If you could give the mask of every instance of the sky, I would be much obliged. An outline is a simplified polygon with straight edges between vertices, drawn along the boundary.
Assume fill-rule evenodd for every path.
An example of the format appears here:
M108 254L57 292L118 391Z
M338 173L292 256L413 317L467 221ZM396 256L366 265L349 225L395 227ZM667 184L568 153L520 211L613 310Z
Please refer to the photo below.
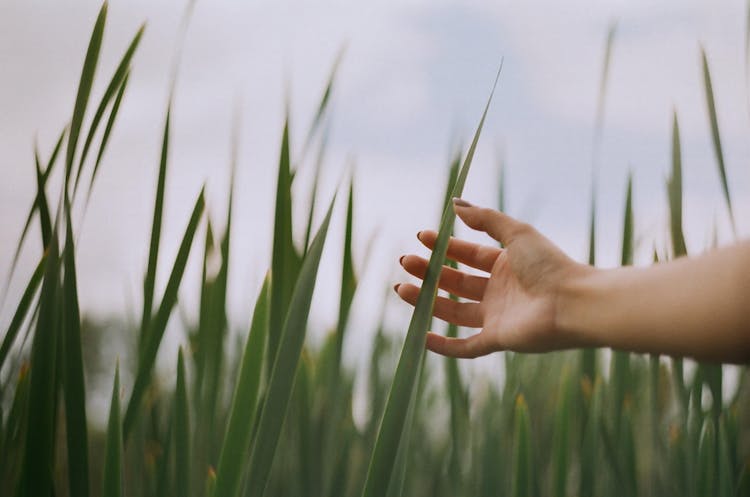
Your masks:
M98 317L139 315L163 123L178 46L182 47L175 88L162 250L157 285L160 294L197 193L206 184L208 211L215 226L222 227L226 208L233 115L239 117L239 146L229 308L232 328L246 333L254 299L270 261L276 168L284 117L290 117L293 162L301 156L306 132L336 57L343 50L327 122L328 144L315 220L320 221L329 198L353 176L355 187L355 258L361 278L345 352L352 365L365 356L386 297L388 325L404 334L411 310L386 291L394 282L410 280L397 265L403 253L424 253L414 236L419 229L436 228L449 160L458 146L465 150L479 119L501 59L505 65L463 197L478 205L497 206L499 163L506 169L506 212L531 223L579 261L586 258L593 164L597 165L598 264L605 268L618 265L626 179L633 174L638 264L649 264L654 246L662 253L668 247L666 183L670 166L673 112L678 116L682 139L686 234L689 251L700 252L710 244L715 226L721 244L733 241L711 142L700 60L700 46L705 48L712 75L728 177L740 237L750 234L750 125L746 68L746 2L649 1L427 2L340 3L197 1L183 38L180 29L185 3L138 1L111 3L93 99L97 99L135 31L145 21L147 30L134 60L130 83L87 212L77 214L79 291L83 313ZM46 157L72 111L82 61L99 4L91 1L56 3L12 0L0 3L0 250L0 281L6 281L13 252L35 192L33 145ZM345 203L338 200L311 314L311 340L335 325ZM196 246L181 289L179 314L172 318L171 329L197 314L201 251ZM0 317L0 324L7 325L23 285L42 249L36 232L27 244ZM595 118L607 33L613 22L616 26L599 152L594 154ZM299 166L295 187L297 234L301 242L313 169L310 152ZM488 240L460 225L457 234L475 241Z

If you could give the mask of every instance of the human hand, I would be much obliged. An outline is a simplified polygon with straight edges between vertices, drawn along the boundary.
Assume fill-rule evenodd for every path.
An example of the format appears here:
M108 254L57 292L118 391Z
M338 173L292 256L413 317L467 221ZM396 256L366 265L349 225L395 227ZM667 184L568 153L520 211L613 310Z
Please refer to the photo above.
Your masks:
M441 296L436 297L433 313L436 317L460 326L482 328L480 332L466 338L451 338L428 332L426 345L429 350L446 356L472 358L503 350L527 352L541 352L576 346L571 337L564 336L557 324L559 292L564 282L594 268L575 262L531 226L492 209L476 207L460 199L454 199L454 210L466 225L476 230L483 231L502 244L504 248L476 244L454 238L450 240L447 253L448 258L488 273L488 277L471 274L445 266L441 271L439 288L469 301L457 302ZM420 279L424 277L428 264L427 260L416 255L401 256L400 262L406 271ZM403 300L415 306L420 289L415 285L405 283L396 285L395 290ZM418 239L429 249L433 248L438 236L436 231L425 230L418 233Z

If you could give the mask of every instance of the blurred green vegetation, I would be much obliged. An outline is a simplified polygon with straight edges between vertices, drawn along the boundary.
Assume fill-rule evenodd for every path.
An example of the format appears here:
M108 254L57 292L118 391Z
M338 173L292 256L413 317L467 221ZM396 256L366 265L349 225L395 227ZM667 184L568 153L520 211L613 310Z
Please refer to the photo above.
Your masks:
M504 353L505 379L501 386L483 377L466 378L456 360L424 354L422 345L429 323L438 270L445 262L445 247L434 251L426 283L402 350L401 333L378 325L366 374L366 417L354 420L355 374L342 360L348 320L359 281L351 245L357 223L353 179L337 201L330 199L323 223L314 227L311 214L302 227L292 217L292 182L303 157L292 157L288 124L283 127L279 158L272 260L245 334L230 334L226 312L234 191L228 197L227 216L219 233L206 213L204 191L198 192L162 296L155 293L165 188L169 175L170 102L166 110L140 323L92 322L79 315L72 206L81 202L79 180L88 176L90 193L126 89L131 60L142 34L138 30L90 118L86 119L107 16L105 3L96 22L85 59L72 117L46 162L36 153L35 170L38 189L12 264L11 276L35 218L43 240L38 264L3 336L0 356L0 495L136 496L385 495L433 496L750 495L750 390L744 369L734 394L724 398L722 366L700 364L686 368L682 360L615 352L608 361L596 350L536 355ZM333 209L347 210L337 324L316 347L306 343L307 319ZM202 251L200 312L196 322L183 323L185 349L163 350L163 336L174 310L190 251ZM678 119L674 118L672 171L667 185L671 246L654 255L656 261L687 254L682 227L682 173ZM456 156L449 167L441 230L443 242L452 230L451 195L460 194L481 128L481 123L466 157ZM725 199L734 225L709 68L705 55L702 60L712 133ZM634 240L633 187L629 179L624 204L622 264L633 264ZM335 79L336 62L304 146L325 145L321 127ZM90 425L87 412L92 393L111 392L106 428ZM178 356L175 385L165 385L153 370L158 353ZM64 162L62 189L50 198L47 180L58 162ZM590 263L595 263L595 205L592 201ZM113 365L102 352L108 346L118 349L123 360ZM604 93L614 28L608 36L602 87ZM293 232L306 232L304 247L295 245ZM120 376L128 377L133 389L121 390ZM317 202L317 178L309 208L312 213ZM201 226L206 233L202 245L195 235ZM98 154L87 155L98 136ZM502 180L498 199L502 208L504 184ZM228 165L233 183L235 163Z

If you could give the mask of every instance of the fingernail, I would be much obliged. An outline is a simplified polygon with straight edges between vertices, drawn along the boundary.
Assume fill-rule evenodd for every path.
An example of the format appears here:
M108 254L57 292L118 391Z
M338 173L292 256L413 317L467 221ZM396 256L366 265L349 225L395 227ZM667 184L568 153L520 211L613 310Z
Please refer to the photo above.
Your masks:
M399 288L401 284L395 284L393 288L396 293L398 293L398 288Z
M406 256L407 255L402 255L399 259L399 264L403 265L403 260Z
M474 207L470 203L460 198L456 197L455 196L452 200L455 206L462 207Z
M421 239L422 231L419 231L416 236L419 241L421 241Z

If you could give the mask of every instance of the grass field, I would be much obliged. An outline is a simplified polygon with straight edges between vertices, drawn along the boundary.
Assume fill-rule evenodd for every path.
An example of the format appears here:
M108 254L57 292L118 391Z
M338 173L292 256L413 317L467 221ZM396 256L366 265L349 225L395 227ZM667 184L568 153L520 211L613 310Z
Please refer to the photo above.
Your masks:
M446 187L438 240L417 306L407 330L388 330L383 323L373 337L366 382L366 419L354 420L355 374L342 359L348 321L362 268L356 267L352 251L357 202L351 180L340 186L335 198L319 198L314 181L307 219L294 219L292 184L301 158L293 156L288 123L281 132L271 261L257 262L268 270L245 333L235 338L227 323L227 280L231 270L230 239L236 229L232 207L236 192L230 187L225 220L208 217L204 190L198 190L176 254L172 254L164 293L157 293L162 247L164 192L169 179L171 100L165 108L161 158L153 173L158 176L138 324L132 327L95 325L83 318L79 309L74 208L85 208L100 167L106 167L106 145L115 125L143 30L137 31L101 95L92 95L93 80L104 77L97 69L107 17L106 3L98 16L84 61L72 116L48 155L37 150L33 170L38 186L12 265L14 275L20 251L33 251L39 262L33 274L16 274L28 280L0 344L0 494L23 496L235 496L288 495L437 496L750 495L750 393L744 369L730 397L726 397L722 367L657 356L587 350L541 355L505 353L505 382L498 388L492 381L469 383L456 360L426 355L423 348L439 274L455 219L449 199L462 193L491 96L469 148L446 162ZM306 341L311 304L334 210L345 212L337 325L319 345ZM682 161L678 118L675 114L671 146L672 168L663 199L670 212L669 246L654 248L654 264L688 254L682 229ZM202 255L199 318L183 326L184 347L166 351L165 330L173 319L190 252ZM703 53L702 68L718 177L732 226L742 213L733 212L708 61ZM104 371L112 390L106 431L89 423L90 378ZM623 196L622 265L633 264L634 242L633 187L630 181ZM125 333L133 363L100 364L97 352L112 333ZM310 147L322 144L322 127L335 74L336 63L314 119L303 135ZM177 356L174 384L167 384L154 373L158 354ZM596 203L592 200L589 263L596 264ZM614 29L608 36L601 92L604 96ZM42 248L23 243L31 229L41 232ZM120 378L127 372L133 388L121 389ZM315 208L326 213L320 225L313 223ZM62 177L59 191L50 187L52 176ZM498 192L498 207L503 208L504 184ZM449 325L446 332L454 336L460 331ZM227 164L233 179L236 164Z

